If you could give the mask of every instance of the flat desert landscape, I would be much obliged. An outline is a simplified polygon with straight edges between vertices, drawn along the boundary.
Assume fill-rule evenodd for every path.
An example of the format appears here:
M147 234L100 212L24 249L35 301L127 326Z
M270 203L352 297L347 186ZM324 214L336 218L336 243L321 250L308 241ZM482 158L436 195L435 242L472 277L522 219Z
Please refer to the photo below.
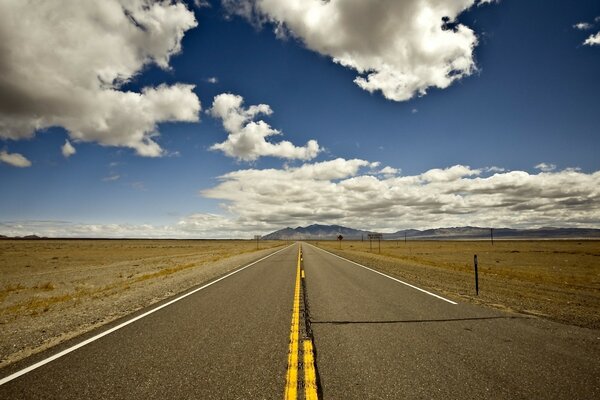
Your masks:
M413 284L440 292L450 297L537 316L568 324L600 330L600 240L496 240L493 245L488 241L395 241L381 241L381 253L378 241L360 241L343 241L341 245L336 241L309 242L322 248L354 261L390 274ZM474 254L478 255L479 295L475 293Z
M268 241L260 242L258 251L256 241L230 240L6 240L0 242L0 367L18 360L176 294L214 278L272 252L273 248L285 245L285 241Z
M259 251L254 241L218 240L0 240L0 367L4 366L212 279L259 258L288 243L284 241L261 241ZM309 243L412 283L455 299L550 319L567 324L596 329L600 329L600 241L582 240L496 241L493 245L486 241L382 241L380 253L378 242L345 241L341 245L336 241L309 241ZM479 255L479 295L475 294L473 254Z

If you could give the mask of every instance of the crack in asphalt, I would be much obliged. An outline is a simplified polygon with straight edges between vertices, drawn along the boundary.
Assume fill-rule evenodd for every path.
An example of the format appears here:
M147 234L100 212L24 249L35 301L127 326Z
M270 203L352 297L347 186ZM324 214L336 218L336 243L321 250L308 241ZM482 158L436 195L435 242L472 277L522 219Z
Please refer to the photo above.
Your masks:
M533 317L522 316L496 316L494 317L480 317L466 318L444 319L413 320L393 320L371 321L345 321L341 320L325 321L309 321L309 324L330 324L334 325L355 324L393 324L416 323L428 323L445 322L468 321L490 320L501 319L530 319Z

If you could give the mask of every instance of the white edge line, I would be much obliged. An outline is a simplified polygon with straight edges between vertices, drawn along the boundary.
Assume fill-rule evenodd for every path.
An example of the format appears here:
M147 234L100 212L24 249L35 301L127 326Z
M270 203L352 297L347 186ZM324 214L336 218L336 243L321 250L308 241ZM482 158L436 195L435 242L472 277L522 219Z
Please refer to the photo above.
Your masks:
M306 243L311 246L336 257L356 265L366 269L400 283L427 294L454 305L457 305L458 303L418 287L398 279L378 271L360 264L337 255L328 251L315 246L309 243Z
M38 368L59 358L84 346L95 341L128 325L153 313L195 293L208 287L243 270L256 264L296 244L294 243L249 264L198 288L193 290L174 299L120 324L64 350L50 357L40 361L30 366L16 372L4 378L0 379L0 386Z

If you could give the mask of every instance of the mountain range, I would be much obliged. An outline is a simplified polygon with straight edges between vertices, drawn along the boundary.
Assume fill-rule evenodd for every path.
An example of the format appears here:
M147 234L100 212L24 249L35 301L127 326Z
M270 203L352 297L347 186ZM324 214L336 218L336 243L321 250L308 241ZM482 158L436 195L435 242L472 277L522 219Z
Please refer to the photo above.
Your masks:
M309 226L293 228L288 227L263 236L263 240L300 240L304 239L335 240L340 233L344 239L353 240L368 239L368 234L375 232L350 228L337 225L326 225L314 224ZM532 229L493 228L493 238L510 239L542 239L595 238L600 238L600 229L584 228L566 228L545 227ZM420 239L489 239L492 233L491 228L466 226L421 230L411 229L398 231L393 233L383 233L383 240L395 240L407 238Z

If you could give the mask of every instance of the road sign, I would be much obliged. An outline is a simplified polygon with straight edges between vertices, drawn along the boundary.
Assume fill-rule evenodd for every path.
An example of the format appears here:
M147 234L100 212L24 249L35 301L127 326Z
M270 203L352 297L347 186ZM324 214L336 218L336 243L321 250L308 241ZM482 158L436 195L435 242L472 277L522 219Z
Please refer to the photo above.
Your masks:
M379 254L381 251L381 240L383 236L383 234L379 233L370 233L368 234L370 246L370 251L372 251L372 240L378 240L379 248Z
M341 234L337 236L337 239L341 241L343 238L343 237Z

